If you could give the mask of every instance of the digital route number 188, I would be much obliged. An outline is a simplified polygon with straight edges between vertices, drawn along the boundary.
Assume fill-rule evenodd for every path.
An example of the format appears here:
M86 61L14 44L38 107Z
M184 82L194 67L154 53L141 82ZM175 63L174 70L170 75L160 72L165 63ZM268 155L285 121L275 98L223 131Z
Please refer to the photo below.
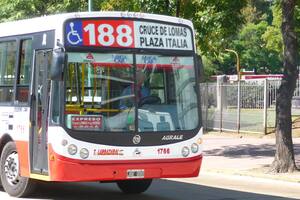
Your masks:
M117 21L113 21L110 23L102 23L100 24L96 22L95 23L87 22L83 24L83 40L84 44L94 46L116 47L133 47L134 45L133 32L133 23L127 22L126 24L122 24L115 22Z

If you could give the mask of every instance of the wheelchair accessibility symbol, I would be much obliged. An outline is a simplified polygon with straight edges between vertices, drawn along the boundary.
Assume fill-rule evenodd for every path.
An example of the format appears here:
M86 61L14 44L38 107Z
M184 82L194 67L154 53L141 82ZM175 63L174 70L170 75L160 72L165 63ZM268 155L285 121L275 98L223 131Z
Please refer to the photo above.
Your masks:
M80 36L80 35L77 30L74 29L74 23L72 22L70 22L69 25L70 30L69 31L67 34L67 39L70 44L75 45L76 45L82 42L82 40Z

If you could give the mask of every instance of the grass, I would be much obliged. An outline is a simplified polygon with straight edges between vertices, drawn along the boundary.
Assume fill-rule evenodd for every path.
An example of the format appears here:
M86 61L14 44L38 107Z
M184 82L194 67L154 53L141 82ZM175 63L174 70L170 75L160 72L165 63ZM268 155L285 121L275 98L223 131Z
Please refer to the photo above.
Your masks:
M263 127L264 112L263 109L241 109L240 114L240 130L256 132L263 132L264 128ZM234 129L234 123L236 123L238 114L236 109L223 109L222 112L223 128L228 129ZM219 119L221 118L220 113L221 112L217 110L211 108L207 110L207 116L203 116L204 121L206 119L208 120L207 124L211 124L208 126L214 127L215 125L210 125L212 124L220 124ZM275 116L275 112L272 110L268 110L267 118L267 122L268 126L274 126Z
M273 127L268 127L267 130L267 134L260 133L256 132L251 132L251 130L246 133L244 132L241 126L241 131L238 135L236 131L225 131L221 132L217 131L212 131L206 132L210 135L234 137L245 137L264 138L275 138L275 128ZM294 115L296 116L292 116L292 133L293 137L298 138L300 137L300 115ZM260 121L260 117L253 115L252 117L242 120L241 118L241 124L243 124L243 121L257 121L257 123L262 124L262 121L258 122L259 119ZM250 113L255 113L255 112L251 111ZM275 121L275 117L273 116L271 117L274 117L274 121ZM260 113L261 112L257 112L256 113ZM243 115L242 112L241 115Z
M211 131L204 133L210 136L220 136L225 137L248 138L275 138L275 129L273 128L274 129L266 134L266 135L262 133L253 133L249 132L245 133L243 132L239 133L235 132L227 131L220 132L216 131ZM293 129L292 132L293 138L300 138L300 128L296 128L298 129Z
M244 133L242 132L240 133L228 131L218 132L220 131L211 131L204 133L208 136L218 136L222 137L239 138L260 138L264 137L264 134L260 133L254 133L248 132L250 133Z

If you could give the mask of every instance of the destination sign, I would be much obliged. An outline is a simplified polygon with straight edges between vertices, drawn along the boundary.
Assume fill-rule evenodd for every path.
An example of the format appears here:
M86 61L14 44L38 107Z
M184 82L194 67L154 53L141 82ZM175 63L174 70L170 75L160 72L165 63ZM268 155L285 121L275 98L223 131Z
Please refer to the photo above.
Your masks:
M174 25L142 21L120 20L99 20L83 19L81 20L75 19L66 23L65 28L65 42L67 46L87 46L102 47L125 48L134 48L157 49L180 50L193 50L192 35L191 29L190 29L185 26Z

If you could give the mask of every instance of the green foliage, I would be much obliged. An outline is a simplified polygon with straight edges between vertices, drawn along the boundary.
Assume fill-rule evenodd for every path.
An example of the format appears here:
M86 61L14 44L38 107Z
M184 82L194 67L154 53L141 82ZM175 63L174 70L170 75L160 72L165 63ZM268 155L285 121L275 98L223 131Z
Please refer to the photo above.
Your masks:
M237 51L240 55L242 68L249 70L255 69L259 73L282 73L282 57L283 47L281 29L281 6L279 0L274 1L254 0L248 0L247 5L242 11L245 16L245 20L246 22L244 26L240 28L240 32L233 37L235 37L232 41L226 40L229 42L228 47ZM234 55L230 53L220 53L216 63L218 63L215 67L220 71L227 74L236 73L236 59ZM295 12L295 17L300 16L299 10ZM300 21L296 22L296 27L300 27Z
M221 73L231 74L236 72L236 57L231 53L225 52L225 48L229 48L238 51L241 59L241 66L249 70L255 68L258 72L265 73L269 73L281 72L282 64L282 54L283 48L281 30L281 11L280 0L175 0L93 0L93 10L124 11L143 12L176 16L178 13L180 17L192 20L194 24L196 33L196 40L198 47L199 53L204 56L203 60L205 64L205 72L208 76L212 74ZM0 0L0 22L19 19L65 12L87 11L88 4L88 0L13 0ZM295 24L297 36L300 39L300 0L297 0L297 4L295 11Z
M56 13L82 11L87 9L87 0L46 0L48 1L42 0L13 0L15 1L7 0L0 0L0 21L8 21L27 18L52 14Z
M295 21L294 19L295 23L295 31L297 35L298 41L299 46L298 44L299 48L300 46L300 38L299 40L300 36L300 0L297 1L298 3L295 8Z
M267 27L267 29L263 35L263 39L266 44L266 48L274 51L282 58L283 44L281 31L280 29L282 21L282 17L281 8L280 4L274 4L272 7L272 13L273 19L272 24Z
M204 77L205 81L209 80L209 76L210 78L213 75L221 73L219 72L218 71L218 70L215 64L209 59L205 56L202 56L202 60L204 68Z
M133 0L117 0L119 1L113 0L107 0L105 1L99 1L99 3L95 3L97 4L93 7L97 9L95 10L112 11L130 11L139 12L141 8L141 4L139 1Z
M241 10L246 4L246 0L230 0L232 1L224 0L195 0L195 5L197 8L197 12L195 13L194 24L197 30L197 38L201 51L201 53L210 57L218 57L221 52L223 52L237 32L239 27L243 24L244 20Z
M195 3L191 0L138 0L140 1L134 0L104 0L97 3L96 7L98 10L115 11L125 11L142 12L158 14L162 14L166 15L175 16L177 11L177 5L179 2L179 16L188 19L193 19L195 15L196 10Z
M144 12L160 14L170 15L174 15L175 1L171 0L140 0L141 4L143 5L141 10Z
M256 24L260 22L262 20L267 21L269 25L272 21L272 15L270 7L271 0L267 1L268 0L247 0L247 5L243 10L242 12L245 17L246 24L247 23L252 23Z
M280 67L281 69L282 64L279 57L277 52L275 50L266 48L266 45L263 39L263 36L266 31L268 27L268 23L266 21L262 21L257 24L249 23L244 26L240 33L238 37L234 42L235 48L239 51L241 55L241 59L242 67L248 70L256 69L257 72L262 73L269 73L280 72Z

